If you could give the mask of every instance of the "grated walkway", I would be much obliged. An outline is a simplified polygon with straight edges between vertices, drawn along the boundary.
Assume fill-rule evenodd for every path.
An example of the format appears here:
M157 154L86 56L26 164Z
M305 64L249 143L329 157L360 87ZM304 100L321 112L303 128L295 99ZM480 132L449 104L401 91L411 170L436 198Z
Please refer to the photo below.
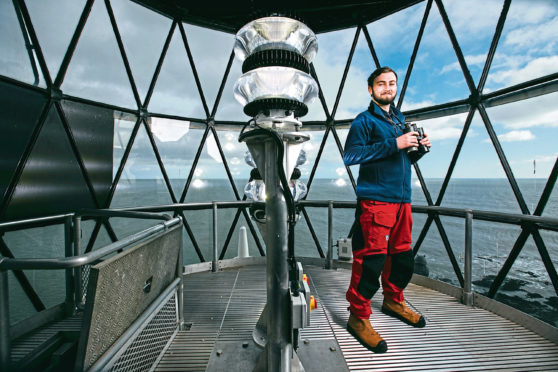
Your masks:
M344 328L348 319L347 303L344 295L350 279L350 271L345 269L327 270L314 266L307 266L303 269L310 276L313 292L318 298L318 309L312 312L312 326L303 330L301 338L308 340L337 339L350 371L407 371L433 370L448 371L500 370L525 371L558 370L558 346L533 332L483 309L467 307L454 298L426 288L410 284L405 293L409 305L419 310L427 320L427 326L422 329L416 329L385 315L379 311L382 299L380 291L372 300L372 322L376 330L387 340L389 350L384 354L373 354L361 346ZM205 371L217 341L251 341L251 333L265 304L266 293L265 266L250 266L213 273L209 272L186 275L184 283L185 320L189 329L179 332L158 365L155 371ZM312 366L305 366L307 371L311 371Z

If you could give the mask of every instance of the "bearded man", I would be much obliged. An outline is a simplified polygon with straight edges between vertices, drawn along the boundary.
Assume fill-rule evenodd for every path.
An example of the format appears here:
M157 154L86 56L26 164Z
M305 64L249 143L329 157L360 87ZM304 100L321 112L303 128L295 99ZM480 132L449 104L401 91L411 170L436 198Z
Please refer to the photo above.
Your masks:
M393 104L397 93L397 74L390 67L382 67L375 70L368 79L368 90L372 98L369 108L357 116L351 125L345 145L343 160L347 166L360 164L356 190L357 204L352 241L353 257L351 282L346 297L350 304L350 314L347 329L363 346L376 353L387 352L387 343L373 328L369 320L371 313L371 299L380 287L380 274L384 298L381 311L415 327L424 327L426 323L424 317L407 307L403 293L413 274L414 260L411 248L412 217L411 210L411 162L407 156L406 148L418 146L418 132L403 133L405 118ZM426 133L419 143L430 148L430 141Z

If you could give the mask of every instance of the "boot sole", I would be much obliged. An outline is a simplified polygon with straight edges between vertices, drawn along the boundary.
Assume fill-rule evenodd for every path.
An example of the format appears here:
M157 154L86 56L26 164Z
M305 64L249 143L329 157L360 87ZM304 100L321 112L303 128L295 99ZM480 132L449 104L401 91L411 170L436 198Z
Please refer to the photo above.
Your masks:
M399 314L395 312L384 307L381 308L382 313L386 314L387 315L398 319L409 325L410 325L416 328L421 328L425 327L426 323L424 318L422 315L417 323L413 323Z
M384 340L380 341L376 347L372 347L364 342L356 333L351 327L347 325L346 329L360 344L369 350L375 353L384 353L388 350L387 344Z

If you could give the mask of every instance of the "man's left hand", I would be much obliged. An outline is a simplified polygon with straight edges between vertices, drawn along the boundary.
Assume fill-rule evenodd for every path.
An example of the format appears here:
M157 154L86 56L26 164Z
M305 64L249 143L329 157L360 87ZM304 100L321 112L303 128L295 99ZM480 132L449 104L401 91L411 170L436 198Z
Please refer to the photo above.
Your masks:
M427 134L425 132L424 135L423 133L424 137L420 142L420 144L421 144L429 148L431 147L431 143L429 139Z

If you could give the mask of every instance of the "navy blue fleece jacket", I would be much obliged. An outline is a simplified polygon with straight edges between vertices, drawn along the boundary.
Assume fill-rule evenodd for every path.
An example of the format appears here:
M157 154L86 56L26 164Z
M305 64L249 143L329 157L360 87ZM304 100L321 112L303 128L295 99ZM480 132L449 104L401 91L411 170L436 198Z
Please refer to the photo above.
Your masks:
M359 114L352 123L345 144L343 159L346 166L360 164L356 192L358 198L363 199L398 203L402 202L411 203L411 164L404 150L397 150L396 138L403 134L404 117L400 111L391 105L391 113L395 116L393 124L385 118L383 110L372 101L369 109Z

